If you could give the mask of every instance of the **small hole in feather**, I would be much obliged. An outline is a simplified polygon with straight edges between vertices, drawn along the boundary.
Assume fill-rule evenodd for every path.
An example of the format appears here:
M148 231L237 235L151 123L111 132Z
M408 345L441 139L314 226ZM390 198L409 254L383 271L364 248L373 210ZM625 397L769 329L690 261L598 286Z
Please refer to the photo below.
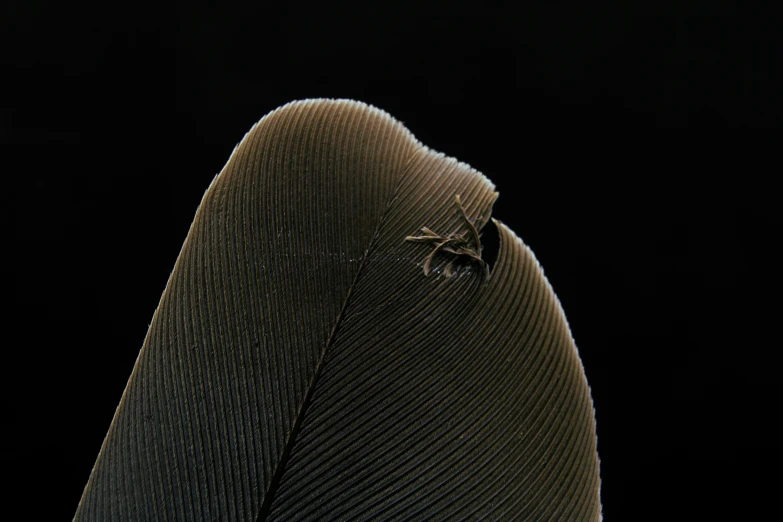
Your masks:
M482 252L481 256L485 263L487 263L490 269L490 273L494 269L494 265L499 252L500 242L499 233L497 227L493 221L491 219L483 228L481 232L481 236Z

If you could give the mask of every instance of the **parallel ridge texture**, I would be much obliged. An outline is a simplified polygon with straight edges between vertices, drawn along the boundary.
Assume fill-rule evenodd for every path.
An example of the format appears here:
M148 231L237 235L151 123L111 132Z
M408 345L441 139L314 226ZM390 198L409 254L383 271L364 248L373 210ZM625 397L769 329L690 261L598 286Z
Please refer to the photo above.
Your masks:
M438 256L433 273L425 277L420 263L433 247L403 240L424 226L445 235L465 230L454 202L457 194L479 229L487 222L496 196L493 185L477 171L420 145L404 127L379 110L351 101L310 100L292 103L267 115L248 133L206 193L171 276L76 513L75 520L288 520L437 519L600 520L599 479L592 405L584 373L561 308L533 255L510 230L498 222L502 247L489 281L476 263L462 262L451 278L440 272L450 259Z

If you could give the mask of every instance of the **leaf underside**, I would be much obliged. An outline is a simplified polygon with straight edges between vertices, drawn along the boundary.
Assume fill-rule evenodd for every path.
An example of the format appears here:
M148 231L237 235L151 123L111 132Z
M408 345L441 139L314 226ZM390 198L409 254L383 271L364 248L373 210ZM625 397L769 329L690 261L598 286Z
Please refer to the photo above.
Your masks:
M594 414L585 375L561 307L531 251L499 221L500 252L488 278L468 224L479 230L487 223L497 194L489 180L468 166L423 147L400 123L378 109L348 100L309 100L291 103L267 115L247 134L206 192L167 285L76 512L75 520L412 520L431 519L600 520L601 514Z

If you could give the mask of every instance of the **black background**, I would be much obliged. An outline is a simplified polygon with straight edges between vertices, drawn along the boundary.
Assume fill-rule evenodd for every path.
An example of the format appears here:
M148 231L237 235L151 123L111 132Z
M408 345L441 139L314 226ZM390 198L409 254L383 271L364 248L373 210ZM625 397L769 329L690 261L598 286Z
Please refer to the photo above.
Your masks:
M757 479L774 458L781 435L775 425L773 356L780 342L768 333L778 317L774 307L778 198L770 180L781 167L771 148L735 128L781 127L781 43L776 16L729 2L614 2L461 3L274 5L71 5L67 3L5 2L2 8L0 131L4 209L7 304L2 359L1 467L3 508L27 513L27 519L69 519L73 513L202 194L251 124L287 101L311 97L347 97L374 104L401 120L426 145L472 164L495 182L501 195L494 212L534 250L565 309L588 376L596 406L606 520L754 518L777 489L774 481Z

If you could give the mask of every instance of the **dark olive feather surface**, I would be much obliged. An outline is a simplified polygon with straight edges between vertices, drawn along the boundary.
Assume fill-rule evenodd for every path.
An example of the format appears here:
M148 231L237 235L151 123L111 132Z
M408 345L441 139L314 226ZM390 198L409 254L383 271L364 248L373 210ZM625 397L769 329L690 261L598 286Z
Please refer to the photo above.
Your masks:
M137 361L76 512L75 520L452 520L480 518L526 520L600 520L599 478L593 407L585 375L561 307L533 254L512 231L497 221L501 248L489 277L480 259L481 247L471 234L487 224L497 195L493 183L468 166L424 147L398 122L380 110L354 101L310 100L288 104L264 117L244 138L206 192L157 309ZM427 229L444 240L410 241Z

